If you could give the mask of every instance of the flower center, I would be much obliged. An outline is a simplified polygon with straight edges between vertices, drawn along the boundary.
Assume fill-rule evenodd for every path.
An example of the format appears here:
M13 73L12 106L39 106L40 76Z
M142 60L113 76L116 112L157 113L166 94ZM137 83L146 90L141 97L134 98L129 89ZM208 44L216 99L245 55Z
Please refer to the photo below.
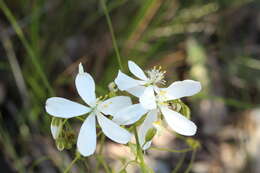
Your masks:
M154 84L163 84L163 85L165 84L164 75L167 72L165 71L161 71L161 67L160 65L157 69L156 65L153 69L147 71L148 76L148 80L147 84L149 85L150 84L156 85Z
M163 106L167 106L169 104L165 101L166 99L166 95L167 91L162 90L161 89L157 95L156 94L156 99L157 105Z
M173 101L167 101L167 91L163 90L160 90L156 96L156 99L157 105L161 106L165 106L168 107L168 108L178 112L181 110L181 105L177 100Z
M102 97L98 97L100 98L97 98L95 103L91 106L93 113L94 111L97 115L100 111L101 113L100 108L102 106L100 106L102 102L101 98L102 100Z

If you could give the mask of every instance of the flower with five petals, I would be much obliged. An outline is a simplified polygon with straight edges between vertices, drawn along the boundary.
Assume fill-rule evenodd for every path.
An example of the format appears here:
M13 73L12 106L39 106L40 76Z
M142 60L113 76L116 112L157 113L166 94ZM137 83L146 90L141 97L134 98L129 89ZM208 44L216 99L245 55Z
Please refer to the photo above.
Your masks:
M191 121L177 111L171 109L169 101L179 99L187 96L191 96L197 93L201 90L201 86L200 82L195 81L191 80L177 81L173 83L167 88L159 88L156 84L163 81L163 73L160 73L158 70L154 69L148 73L149 78L145 75L141 68L131 61L128 62L130 71L137 77L138 77L142 80L137 80L130 77L124 74L120 70L115 82L120 90L124 90L138 97L141 104L146 111L142 111L143 114L139 113L137 117L136 114L137 110L133 111L126 111L130 108L127 107L116 113L113 120L119 124L130 124L134 123L141 118L141 116L147 113L147 115L144 121L138 130L139 141L144 150L151 146L151 141L145 141L146 135L149 129L154 127L153 123L158 120L158 115L162 114L168 125L176 132L182 135L191 136L195 134L197 129L196 125ZM139 111L140 113L142 109L140 107Z
M81 98L85 101L88 106L83 105L69 100L64 98L56 97L52 97L47 99L45 108L47 112L51 115L55 117L64 118L70 118L84 115L89 114L81 126L77 141L77 147L79 152L84 156L88 156L93 154L96 148L96 118L105 136L118 143L125 144L129 142L131 138L131 134L126 130L105 116L103 115L114 115L118 110L131 105L131 99L126 96L116 96L108 99L104 101L96 97L95 90L95 83L93 79L90 74L84 72L83 68L81 64L79 64L79 72L76 77L75 84L76 84L76 88Z

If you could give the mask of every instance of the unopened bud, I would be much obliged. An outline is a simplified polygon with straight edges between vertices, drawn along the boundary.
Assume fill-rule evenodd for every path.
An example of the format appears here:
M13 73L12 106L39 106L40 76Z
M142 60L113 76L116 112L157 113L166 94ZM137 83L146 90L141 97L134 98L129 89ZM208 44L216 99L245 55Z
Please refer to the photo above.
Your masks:
M156 134L157 131L156 128L150 128L147 132L145 138L145 142L147 142L151 141Z
M110 92L117 92L118 88L117 90L115 82L110 82L108 86Z
M65 146L65 142L62 138L57 140L56 141L56 146L59 151L60 151L64 150Z
M63 120L59 118L53 117L52 120L51 125L50 129L51 127L51 133L54 139L56 140L59 136L61 133L63 124Z
M76 142L76 137L73 131L68 131L64 133L65 135L65 142L66 140L65 144L65 148L68 149L72 148L72 147Z

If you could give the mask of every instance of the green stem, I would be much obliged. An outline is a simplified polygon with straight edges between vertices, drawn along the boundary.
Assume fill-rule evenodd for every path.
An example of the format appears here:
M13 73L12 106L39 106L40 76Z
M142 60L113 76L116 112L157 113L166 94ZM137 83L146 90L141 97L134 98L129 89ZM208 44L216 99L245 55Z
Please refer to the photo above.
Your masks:
M131 160L129 161L125 164L121 170L125 170L129 164L130 164L134 163L139 164L136 160Z
M189 148L185 149L177 150L172 149L164 148L151 147L149 148L153 150L164 151L176 153L180 153L187 152L194 150L194 148Z
M136 145L137 149L136 147L137 152L137 156L140 162L141 171L142 173L146 173L147 171L146 172L146 167L143 155L142 148L140 146L139 140L136 127L135 125L134 130L134 134L136 142Z
M100 145L99 151L97 155L96 155L98 162L95 169L95 172L99 172L100 163L102 165L103 164L105 169L107 168L107 167L106 163L103 163L102 164L102 160L99 159L99 154L101 157L102 153L105 140L105 136L101 134Z
M0 7L3 12L7 18L9 20L17 35L23 44L26 50L30 57L32 62L35 67L35 71L36 70L43 81L43 83L48 90L50 94L50 95L54 95L54 92L49 83L47 78L44 73L41 66L36 57L35 53L30 45L26 39L21 28L17 22L11 11L8 8L3 0L0 0Z
M84 122L85 119L81 117L76 117L78 120L79 118L79 120Z
M73 161L69 164L63 173L68 173L77 160L80 158L80 154L76 154L76 156Z
M195 161L196 151L198 150L194 150L192 153L191 161L190 162L187 168L184 173L189 173L193 165L194 159Z
M103 9L108 25L112 39L112 43L115 51L118 63L119 66L122 71L123 69L122 63L121 61L121 57L120 55L118 46L116 40L113 27L112 24L109 14L105 1L106 0L101 0L101 5Z
M102 155L97 154L96 157L100 163L101 163L104 168L106 173L111 173L111 172L108 166L105 162L105 160Z
M105 135L102 135L100 140L101 142L100 143L99 154L101 155L103 151L103 147L105 142Z
M174 169L172 172L173 173L177 173L178 171L181 167L182 166L185 159L186 154L185 152L180 160L179 160Z

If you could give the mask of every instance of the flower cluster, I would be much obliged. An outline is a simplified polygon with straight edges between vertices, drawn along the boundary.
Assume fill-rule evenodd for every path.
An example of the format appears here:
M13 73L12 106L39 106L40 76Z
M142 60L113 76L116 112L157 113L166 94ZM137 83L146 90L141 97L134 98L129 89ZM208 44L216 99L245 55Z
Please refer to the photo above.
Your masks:
M85 72L81 64L79 64L79 71L75 80L76 88L80 96L87 105L83 105L64 98L54 97L47 99L46 104L46 111L51 115L55 117L55 121L51 124L51 131L55 141L61 136L63 126L68 118L78 117L84 121L80 129L77 141L77 148L81 155L86 156L92 155L95 152L97 135L96 130L96 121L97 121L104 135L116 142L122 144L127 144L131 139L132 135L129 131L122 127L122 125L130 125L143 120L137 131L140 144L143 150L149 149L153 137L156 133L158 124L164 119L172 129L179 134L187 136L195 135L197 128L195 124L182 114L181 110L185 108L184 104L179 100L180 98L193 95L197 93L201 90L201 86L199 82L191 80L178 81L171 84L169 87L160 88L165 85L164 75L166 71L161 71L161 68L154 68L146 72L133 62L129 60L128 65L130 71L137 79L130 77L119 70L118 74L114 82L118 89L114 89L114 86L110 85L111 92L117 92L118 90L125 91L138 98L139 102L133 104L129 96L116 96L105 99L101 97L97 98L95 92L95 83L91 75ZM107 117L109 114L112 118Z

